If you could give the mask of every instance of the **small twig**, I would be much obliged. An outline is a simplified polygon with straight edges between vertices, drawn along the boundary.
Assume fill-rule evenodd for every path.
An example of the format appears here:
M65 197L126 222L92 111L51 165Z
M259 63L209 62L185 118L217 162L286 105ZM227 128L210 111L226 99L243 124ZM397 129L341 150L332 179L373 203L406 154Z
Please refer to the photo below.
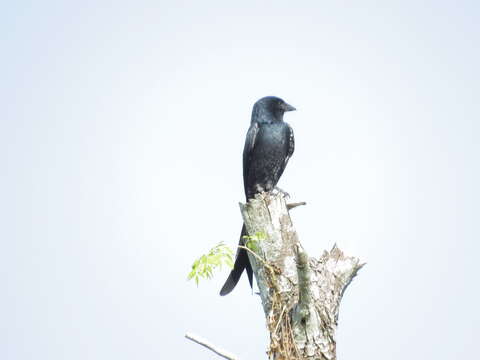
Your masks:
M274 268L263 259L257 254L249 248L247 246L239 245L238 244L238 248L244 249L249 252L257 258L270 272L273 278L275 278L275 272Z
M273 334L276 334L277 331L279 326L284 313L286 309L286 307L285 305L282 309L282 311L278 319L277 324L274 329Z
M268 264L257 254L249 248L246 246L242 245L238 245L238 249L239 248L243 249L249 252L253 255L266 266L268 266Z
M190 333L186 333L185 336L188 339L200 345L201 345L214 352L218 355L226 359L231 360L238 360L238 358L234 355L230 354L227 352L221 349L217 348L209 343L204 339Z
M287 204L287 209L290 210L294 208L299 206L306 205L306 202L296 202L298 203L293 203Z

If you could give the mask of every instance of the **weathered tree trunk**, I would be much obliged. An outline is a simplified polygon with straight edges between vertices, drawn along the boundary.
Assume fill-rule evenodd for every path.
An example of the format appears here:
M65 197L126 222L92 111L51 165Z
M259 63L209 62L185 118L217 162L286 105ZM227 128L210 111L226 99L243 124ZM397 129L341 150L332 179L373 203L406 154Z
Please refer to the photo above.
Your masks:
M335 333L340 302L345 289L362 266L357 258L347 257L335 246L330 252L326 251L317 259L309 257L303 249L293 226L283 194L261 193L246 204L240 204L242 215L251 240L249 244L253 251L249 255L258 285L270 335L269 358L276 360L309 359L336 359Z

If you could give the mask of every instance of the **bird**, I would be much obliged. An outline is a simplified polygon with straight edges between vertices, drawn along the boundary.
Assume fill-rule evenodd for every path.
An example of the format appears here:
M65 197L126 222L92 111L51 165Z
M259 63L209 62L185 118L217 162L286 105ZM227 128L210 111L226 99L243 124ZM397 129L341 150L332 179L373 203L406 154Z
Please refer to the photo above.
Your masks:
M244 189L247 202L261 192L270 192L275 189L284 192L276 186L285 169L288 162L294 151L295 145L294 134L290 125L283 121L284 113L297 109L278 97L272 96L267 96L257 100L253 107L250 126L247 132L243 153L243 173ZM238 282L244 270L246 270L251 288L253 283L253 271L245 249L238 248L234 265L220 292L221 297L232 291ZM248 234L244 223L238 245L245 245L244 237Z

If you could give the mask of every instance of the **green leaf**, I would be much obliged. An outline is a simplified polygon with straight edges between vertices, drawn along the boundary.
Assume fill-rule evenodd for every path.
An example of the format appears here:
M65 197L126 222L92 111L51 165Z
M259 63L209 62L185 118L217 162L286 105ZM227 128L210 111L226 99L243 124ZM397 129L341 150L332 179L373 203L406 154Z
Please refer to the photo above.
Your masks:
M189 280L194 279L197 285L199 284L200 278L205 279L211 279L213 276L215 270L222 267L224 265L228 266L229 268L233 268L233 251L227 246L222 242L215 246L206 254L202 255L192 263L192 269L186 278Z

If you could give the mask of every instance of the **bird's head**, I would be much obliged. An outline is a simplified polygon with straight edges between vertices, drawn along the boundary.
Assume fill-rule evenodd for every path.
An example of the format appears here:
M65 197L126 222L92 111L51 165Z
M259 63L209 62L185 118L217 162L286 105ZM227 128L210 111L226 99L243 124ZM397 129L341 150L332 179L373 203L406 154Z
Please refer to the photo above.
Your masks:
M288 111L293 111L297 109L287 103L283 99L273 96L268 96L260 99L255 103L253 108L252 115L252 121L270 121L275 120L282 121L284 113Z

